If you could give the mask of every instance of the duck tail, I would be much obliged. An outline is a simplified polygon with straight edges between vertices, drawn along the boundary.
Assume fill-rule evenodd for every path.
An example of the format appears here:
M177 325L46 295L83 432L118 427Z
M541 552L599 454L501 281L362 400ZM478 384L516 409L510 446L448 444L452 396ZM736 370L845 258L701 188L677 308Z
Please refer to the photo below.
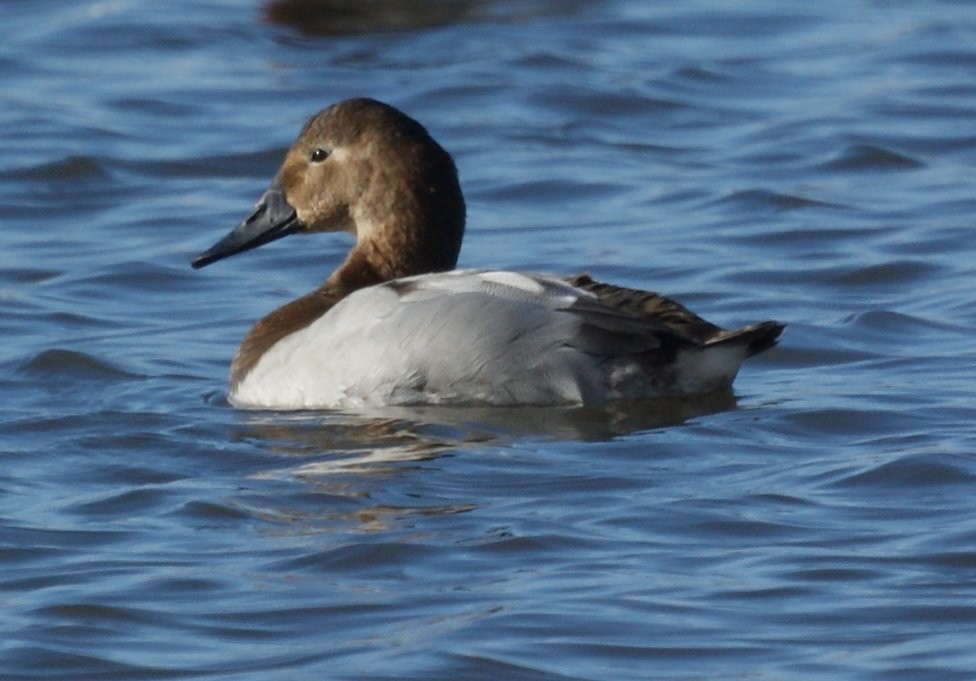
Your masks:
M765 351L776 345L779 337L785 328L784 324L774 321L766 321L737 329L720 332L706 342L706 347L719 345L732 346L740 346L745 348L747 358Z

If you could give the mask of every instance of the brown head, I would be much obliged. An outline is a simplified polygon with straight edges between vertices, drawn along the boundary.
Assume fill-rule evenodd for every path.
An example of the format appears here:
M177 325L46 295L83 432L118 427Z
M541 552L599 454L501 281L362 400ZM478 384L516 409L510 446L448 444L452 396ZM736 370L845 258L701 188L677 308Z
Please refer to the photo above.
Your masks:
M464 231L465 207L453 159L419 123L392 107L372 99L351 99L336 104L312 116L288 151L276 177L249 217L223 239L192 261L197 268L291 234L325 231L349 231L357 240L345 262L326 282L342 295L366 285L412 275L452 269L456 263Z

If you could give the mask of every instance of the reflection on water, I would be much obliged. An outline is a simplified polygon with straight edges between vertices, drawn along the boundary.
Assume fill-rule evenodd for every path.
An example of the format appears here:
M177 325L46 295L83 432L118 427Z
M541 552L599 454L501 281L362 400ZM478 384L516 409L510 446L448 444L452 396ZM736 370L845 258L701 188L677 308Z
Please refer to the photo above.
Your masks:
M504 1L472 0L272 0L265 6L265 16L269 22L285 25L309 35L344 35L391 31L410 30L482 21L527 21L534 18L571 13L584 3L579 0L510 0Z
M462 407L458 408L435 406L402 407L384 411L420 423L448 424L465 432L477 442L508 438L537 436L557 441L606 441L617 437L669 426L675 426L698 417L734 409L737 401L730 391L716 391L707 395L624 401L601 406L569 408L551 407Z
M600 407L572 408L544 407L524 408L406 407L378 410L374 415L312 412L298 414L248 413L237 436L280 457L275 465L252 474L252 479L270 481L300 481L304 486L303 501L296 504L280 498L273 507L264 500L237 499L237 506L276 524L280 532L305 534L330 533L337 531L377 532L410 523L412 518L465 513L478 507L478 493L473 488L457 503L434 503L423 495L398 505L374 497L378 477L399 481L393 485L403 484L402 476L437 458L466 452L476 457L488 447L507 448L534 437L549 443L561 441L608 442L618 437L680 424L694 418L736 408L734 395L720 391L695 398L645 400ZM310 495L315 501L306 503L304 495Z
M421 461L446 452L506 442L523 437L542 437L554 441L607 441L617 437L681 424L691 419L734 409L737 401L730 391L716 391L706 395L615 402L607 405L572 408L560 407L482 407L428 406L390 407L358 413L308 412L296 414L257 412L247 414L241 437L261 443L275 453L303 457L328 453L330 460L320 470L369 471L386 462Z

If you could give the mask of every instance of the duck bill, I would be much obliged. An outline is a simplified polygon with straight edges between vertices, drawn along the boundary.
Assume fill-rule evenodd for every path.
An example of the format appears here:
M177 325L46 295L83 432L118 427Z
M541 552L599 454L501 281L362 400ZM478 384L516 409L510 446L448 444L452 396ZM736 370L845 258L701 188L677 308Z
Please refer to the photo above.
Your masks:
M200 268L222 259L266 244L301 230L302 225L294 209L288 202L276 180L262 196L249 216L226 236L194 259L191 264L193 268Z

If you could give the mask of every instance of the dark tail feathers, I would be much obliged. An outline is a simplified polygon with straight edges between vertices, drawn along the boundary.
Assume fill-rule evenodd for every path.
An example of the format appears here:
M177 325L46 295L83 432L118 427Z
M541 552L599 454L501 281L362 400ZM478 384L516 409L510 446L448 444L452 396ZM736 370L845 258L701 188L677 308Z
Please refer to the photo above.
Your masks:
M745 347L747 352L746 356L748 357L758 354L775 346L778 338L786 326L776 321L767 321L761 323L750 325L739 329L720 332L706 342L706 346L725 344L741 345Z

